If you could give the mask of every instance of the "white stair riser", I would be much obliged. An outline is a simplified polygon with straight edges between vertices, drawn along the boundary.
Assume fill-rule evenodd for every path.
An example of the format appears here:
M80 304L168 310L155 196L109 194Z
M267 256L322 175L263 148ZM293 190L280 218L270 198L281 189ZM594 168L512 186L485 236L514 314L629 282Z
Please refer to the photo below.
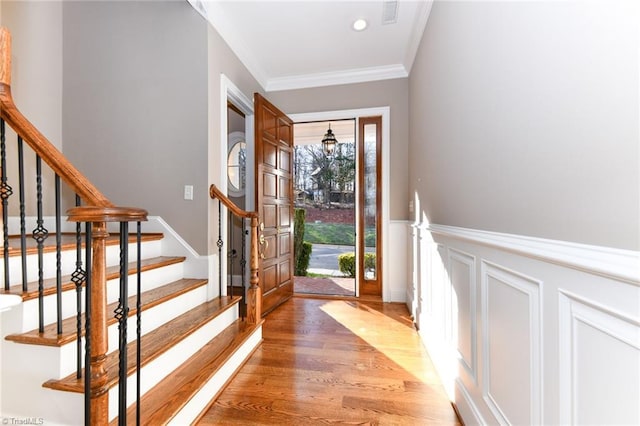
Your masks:
M43 418L47 425L52 424L82 424L83 411L83 395L69 392L52 391L41 386L44 382L55 377L51 373L58 370L61 361L60 357L68 354L60 352L58 348L33 345L18 344L13 342L6 341L2 343L3 351L1 363L2 377L2 403L4 407L11 407L6 411L2 411L2 417L6 419L13 417L22 419L26 417Z
M183 275L183 265L180 263L166 266L142 272L141 277L143 291L150 290L180 279ZM38 321L39 303L38 299L32 299L24 302L20 307L13 310L21 313L21 329L12 332L26 332L34 329L38 327ZM77 312L76 290L70 290L62 293L62 317L63 319L75 316ZM44 325L55 322L57 318L57 294L53 294L43 297ZM107 281L107 303L113 303L119 299L119 278ZM129 292L129 296L137 294L137 276L134 274L129 276L128 284ZM84 288L81 299L82 311L84 311Z
M141 255L141 259L147 259L161 255L161 241L156 241L142 242ZM117 265L120 261L120 250L118 245L111 246L107 246L106 261L107 265ZM136 243L130 243L128 246L128 262L135 262L137 258L137 247Z
M182 279L184 275L183 263L177 263L141 272L141 284L143 292L154 289L178 280ZM119 299L119 278L107 281L107 304L115 302ZM137 294L137 276L135 273L128 276L128 295L131 296Z
M11 256L9 259L9 267L10 285L19 285L23 283L22 274L22 256ZM57 273L57 254L54 252L43 253L43 279L55 278ZM69 275L75 271L77 258L75 249L73 250L65 250L61 252L61 267L62 275ZM36 282L39 278L39 274L38 253L26 255L27 273L27 282ZM161 241L150 241L143 243L142 252L142 259L146 259L159 256L161 251ZM119 246L117 245L107 246L106 265L118 265L120 260ZM129 245L128 257L130 263L137 260L137 247L135 243ZM0 276L4 281L4 262L0 262ZM86 258L84 249L82 250L81 259L84 267Z
M260 327L241 345L225 364L198 392L177 414L168 424L176 426L192 424L218 393L242 365L260 343L262 339L262 328Z
M206 296L206 286L201 286L154 307L143 311L141 325L143 335L155 329L179 315L180 315L202 303ZM56 364L57 370L52 370L47 378L63 378L76 371L77 367L77 341L74 341L59 347L60 354L55 356L61 361ZM119 336L118 323L109 325L108 330L109 353L118 349ZM136 330L137 324L137 320L136 316L130 316L127 322L128 331L127 336L127 341L131 342L135 340L137 336ZM82 340L82 357L84 357L84 338ZM172 315L166 315L169 311ZM84 358L82 363L84 366Z
M39 324L39 301L37 298L28 300L22 303L15 311L20 314L20 329L15 332L21 333L26 332L38 328ZM43 297L44 326L57 321L57 298L56 293ZM62 311L62 318L64 319L69 317L76 316L77 311L76 304L76 290L66 291L61 293ZM81 308L84 312L84 290L81 293Z
M143 310L141 322L142 335L146 334L154 330L174 318L194 308L203 303L206 298L206 286L199 287L147 310ZM119 335L119 331L117 323L108 327L108 332L109 346L108 353L118 349ZM137 324L137 320L136 316L131 316L127 322L127 337L128 342L134 341L137 336L136 330Z
M232 309L228 309L204 325L145 366L141 370L141 391L142 395L162 380L168 374L177 368L206 344L226 328L238 318L238 309L236 304ZM118 385L109 390L109 420L114 419L117 415L118 405ZM127 405L134 403L136 398L136 374L127 377Z

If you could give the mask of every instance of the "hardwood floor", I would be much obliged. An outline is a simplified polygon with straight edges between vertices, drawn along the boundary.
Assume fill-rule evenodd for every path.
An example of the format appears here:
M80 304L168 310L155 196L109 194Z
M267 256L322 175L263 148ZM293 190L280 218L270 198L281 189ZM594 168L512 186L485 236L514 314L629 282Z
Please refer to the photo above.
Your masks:
M428 356L412 326L406 306L399 304L383 304L379 302L300 298L294 297L271 313L266 319L263 329L264 341L200 420L199 425L298 425L331 424L398 425L460 424Z

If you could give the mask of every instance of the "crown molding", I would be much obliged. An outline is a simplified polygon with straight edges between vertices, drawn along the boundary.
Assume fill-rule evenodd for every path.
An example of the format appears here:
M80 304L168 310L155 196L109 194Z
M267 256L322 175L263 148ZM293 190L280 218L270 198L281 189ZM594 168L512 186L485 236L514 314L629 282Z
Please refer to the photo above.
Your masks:
M278 78L269 79L265 88L267 92L308 88L337 85L358 83L389 79L404 78L408 77L408 73L405 67L400 64L375 67L354 69L334 72L318 73Z
M226 16L223 9L218 2L213 1L193 0L186 0L193 6L195 10L205 18L213 27L227 44L231 50L257 81L263 89L266 87L267 79L267 74L263 68L242 39L238 30Z
M412 35L408 43L406 53L405 51L404 66L408 73L410 73L420 44L423 37L430 13L432 8L433 0L429 0L421 4L420 8L416 14L414 19Z
M414 31L405 54L404 64L397 64L373 67L299 75L286 77L269 78L267 73L255 56L242 39L241 34L226 16L224 11L219 2L199 0L187 0L199 14L203 16L214 28L233 52L266 92L289 90L367 82L408 77L416 55L431 10L432 0L426 1L421 7L413 23Z

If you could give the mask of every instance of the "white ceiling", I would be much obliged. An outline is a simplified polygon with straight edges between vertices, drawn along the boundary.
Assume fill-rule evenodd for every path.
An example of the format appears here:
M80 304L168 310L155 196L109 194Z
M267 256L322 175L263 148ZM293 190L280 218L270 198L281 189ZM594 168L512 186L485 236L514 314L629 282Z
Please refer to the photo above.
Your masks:
M266 91L282 90L408 77L432 4L430 0L415 1L407 0L398 1L396 23L382 24L383 0L372 1L304 0L291 1L259 0L248 1L242 0L188 0L212 24ZM358 33L352 29L352 24L358 17L368 20L368 28Z

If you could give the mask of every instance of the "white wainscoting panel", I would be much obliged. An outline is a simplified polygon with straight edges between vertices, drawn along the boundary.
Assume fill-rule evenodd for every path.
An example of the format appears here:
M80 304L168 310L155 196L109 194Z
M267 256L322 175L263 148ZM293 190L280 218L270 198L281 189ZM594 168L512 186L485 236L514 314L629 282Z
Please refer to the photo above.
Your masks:
M474 382L477 381L476 374L476 287L475 256L452 248L448 249L448 272L450 284L451 341L455 343L461 365Z
M432 290L430 276L432 256L429 254L431 243L430 235L419 228L417 241L416 252L418 259L417 267L418 271L416 300L417 298L417 323L420 330L424 333L427 327L431 326L429 309L430 305L429 299L431 296ZM429 330L430 334L433 330Z
M559 303L560 319L560 375L561 423L572 424L640 424L640 324L638 318L629 318L613 310L560 289Z
M635 424L640 423L640 252L623 250L426 223L406 224L417 236L407 239L413 285L405 291L413 298L412 308L417 312L420 335L449 394L466 424L545 424Z
M419 272L419 255L418 250L413 248L418 247L418 228L413 225L408 226L407 256L408 278L406 293L406 299L407 307L414 320L414 323L417 323L417 309L418 303L417 296L417 292Z
M483 383L483 398L499 424L540 424L542 419L541 410L542 406L541 389L542 372L541 367L541 320L540 297L542 282L519 274L509 269L483 260L481 267L481 304L483 331L482 335Z
M388 268L388 273L383 273L383 278L388 278L388 282L383 282L383 302L396 302L407 303L406 288L410 275L407 269L407 248L408 230L407 221L393 220L389 222L389 231L387 245L389 249L388 259L383 258L383 268Z

